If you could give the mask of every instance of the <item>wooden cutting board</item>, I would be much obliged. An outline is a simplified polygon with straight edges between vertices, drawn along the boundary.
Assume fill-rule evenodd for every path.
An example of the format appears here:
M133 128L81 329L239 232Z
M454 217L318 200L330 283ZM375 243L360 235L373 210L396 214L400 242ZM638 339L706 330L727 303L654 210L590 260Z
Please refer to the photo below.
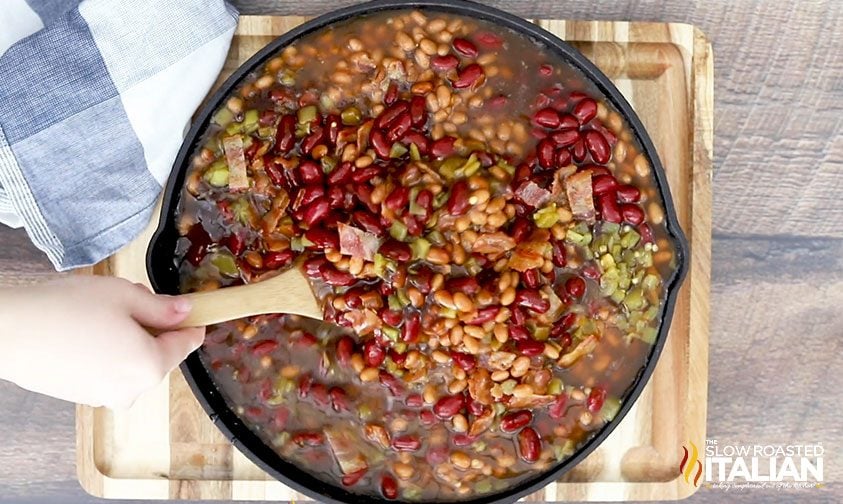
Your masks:
M654 374L636 404L615 431L594 453L559 481L524 499L533 502L581 500L600 501L681 499L696 491L678 471L684 446L704 447L707 395L710 267L711 193L713 126L713 65L711 47L702 32L689 25L680 24L541 20L536 23L577 46L613 80L640 116L658 150L667 173L679 219L691 245L691 268L677 302L670 335ZM209 419L191 393L180 372L176 371L161 385L141 398L129 412L117 412L81 406L77 408L77 466L79 480L86 491L98 497L132 499L309 500L267 476L228 442ZM301 17L243 17L240 22L220 79L220 84L234 69L277 36L306 20ZM95 274L120 276L138 282L148 282L143 258L155 221L141 237L91 271Z

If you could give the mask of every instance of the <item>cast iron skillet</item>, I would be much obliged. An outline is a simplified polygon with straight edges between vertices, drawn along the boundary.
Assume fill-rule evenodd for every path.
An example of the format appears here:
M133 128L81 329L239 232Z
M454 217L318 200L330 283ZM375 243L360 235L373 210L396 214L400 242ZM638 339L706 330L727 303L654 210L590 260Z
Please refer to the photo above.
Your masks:
M192 153L195 149L214 112L241 80L284 47L302 36L343 20L379 11L414 8L459 14L483 19L532 37L556 53L590 79L624 117L651 162L665 210L667 231L673 242L677 256L678 269L667 283L667 299L658 336L645 365L622 398L622 405L615 419L579 448L573 456L552 468L502 492L462 501L474 504L507 503L538 490L572 468L596 448L613 430L633 405L652 373L665 342L673 312L678 290L688 268L688 244L677 220L664 171L656 151L641 122L625 99L608 78L578 51L552 34L518 17L473 2L449 0L375 0L368 3L341 9L316 18L282 35L252 57L235 72L210 99L198 115L179 152L165 191L159 226L148 249L146 260L149 277L156 292L178 294L179 277L174 258L178 233L175 226L177 206ZM351 494L340 487L327 484L317 479L301 468L282 459L243 423L225 401L199 357L198 352L193 352L180 367L195 395L220 430L257 465L288 486L321 502L340 503L373 502L395 502Z

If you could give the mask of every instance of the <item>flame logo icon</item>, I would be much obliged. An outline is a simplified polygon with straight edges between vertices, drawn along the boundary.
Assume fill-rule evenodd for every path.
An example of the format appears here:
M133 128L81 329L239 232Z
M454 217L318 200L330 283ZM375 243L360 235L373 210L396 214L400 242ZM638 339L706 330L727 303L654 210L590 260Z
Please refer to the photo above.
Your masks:
M696 467L696 474L693 480L693 485L697 487L703 471L701 462L698 457L699 454L697 446L692 442L690 444L692 449L690 453L687 447L683 446L684 455L679 465L680 472L684 477L686 483L691 483L690 478Z

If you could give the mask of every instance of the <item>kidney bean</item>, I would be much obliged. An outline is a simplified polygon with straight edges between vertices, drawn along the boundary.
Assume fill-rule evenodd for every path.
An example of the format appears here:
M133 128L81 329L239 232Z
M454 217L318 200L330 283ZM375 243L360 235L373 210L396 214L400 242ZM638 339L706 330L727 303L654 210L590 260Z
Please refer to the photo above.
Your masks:
M558 128L561 130L579 129L579 123L576 117L572 115L568 114L560 114L560 123Z
M494 320L500 311L500 306L488 306L478 310L476 316L467 322L467 324L472 325L482 325L489 321Z
M408 132L412 125L412 118L409 111L401 114L392 124L387 134L387 140L391 143L393 143L400 139Z
M351 200L350 196L345 193L341 187L337 186L331 186L328 192L328 196L329 204L332 209L336 209L345 208L349 200L353 205L353 200Z
M427 107L425 98L422 96L413 96L410 102L409 110L411 118L411 124L415 127L423 127L427 121Z
M304 237L315 245L316 248L321 249L330 249L339 250L340 246L339 237L336 231L326 229L319 227L313 227L305 232Z
M584 295L586 286L583 279L575 276L568 279L565 284L565 289L567 293L571 296L575 298L580 298Z
M531 412L527 410L520 410L518 411L512 412L505 415L501 418L500 425L501 431L509 433L514 432L526 426L532 422L533 416Z
M431 289L433 274L432 270L426 267L423 267L418 269L416 273L408 278L410 283L419 290L422 294L426 295L430 293Z
M376 165L371 165L361 169L354 169L352 176L352 181L356 184L362 184L369 181L380 174L382 170Z
M407 146L415 143L420 155L427 155L430 149L430 141L421 133L411 130L400 140L401 143ZM424 120L422 126L427 119L427 115L425 111Z
M225 238L225 245L234 256L238 256L244 251L245 247L245 240L240 234L236 233L232 233Z
M472 400L468 402L467 408L470 413L476 417L484 414L487 410L486 406L480 402L476 400Z
M350 273L338 270L332 265L329 262L320 266L319 270L320 276L325 283L332 286L349 286L356 282L356 278L352 275Z
M466 276L466 277L449 278L445 283L446 290L453 292L462 292L470 296L476 294L480 289L480 285L475 277Z
M419 413L419 418L422 425L428 426L432 425L437 422L437 420L433 412L429 410L424 410ZM428 456L429 456L432 450L428 450Z
M454 145L456 138L449 136L445 136L433 142L430 147L430 154L437 159L442 159L449 156L454 153L455 150Z
M460 179L453 184L449 198L447 201L447 210L452 215L461 215L467 211L470 205L469 200L469 189L468 184L464 179Z
M337 340L336 347L336 354L337 360L342 366L347 366L354 351L355 342L349 335L345 335Z
M634 203L639 201L641 195L640 191L636 186L626 184L618 186L617 191L617 196L619 201L623 203Z
M325 191L322 185L318 185L314 184L303 187L297 191L295 199L291 206L293 210L297 212L325 195Z
M396 365L401 366L405 362L406 358L406 353L399 353L392 349L390 349L388 353L389 356Z
M638 225L636 229L641 236L643 243L653 243L655 242L652 230L647 224L641 224Z
M475 63L467 66L458 71L458 75L457 79L451 81L452 87L456 89L462 89L471 87L478 83L485 75L485 74L481 65Z
M617 186L617 181L613 176L609 175L597 175L593 176L592 183L592 189L593 193L599 195L610 192L615 190Z
M541 297L540 293L536 290L520 289L516 293L516 295L514 303L525 308L537 313L544 313L549 309L550 305L549 301Z
M381 491L384 498L392 500L397 499L398 495L398 489L396 481L394 478L388 475L383 475L381 482Z
M330 404L330 398L328 394L328 388L324 384L318 383L314 383L311 388L310 394L309 395L318 406L325 407Z
M423 406L424 402L422 396L419 394L411 394L407 396L404 402L406 406L413 408L418 408Z
M385 359L386 353L383 348L378 345L376 341L372 340L367 340L363 345L363 354L364 360L369 367L379 367Z
M510 235L516 243L521 243L532 231L532 225L529 220L523 217L517 217L514 221L510 229Z
M566 408L567 400L567 396L564 394L559 394L552 404L551 403L548 409L548 415L553 419L558 420L564 417Z
M417 217L411 214L407 213L401 217L401 221L404 223L408 230L408 233L412 236L420 236L423 230L425 221L421 217Z
M391 146L388 142L385 134L381 130L373 128L370 134L370 142L376 153L381 158L388 159L390 154Z
M193 265L198 266L207 254L211 241L210 237L201 224L197 223L192 226L188 232L187 237L190 243L188 250L185 255L185 259Z
M343 412L349 410L347 396L345 392L342 388L338 387L331 387L329 390L329 394L333 410L337 412Z
M312 278L316 278L321 276L319 271L320 267L328 262L326 258L321 256L319 257L311 257L305 261L303 267L306 275Z
M535 127L530 131L530 135L534 138L538 140L542 140L548 137L548 132L544 129L539 127Z
M542 64L539 68L539 75L542 77L547 77L551 76L553 72L553 68L551 65L547 64Z
M503 95L499 95L493 97L485 102L485 106L490 109L500 109L508 103L508 97Z
M404 323L401 334L403 342L415 342L418 338L420 322L420 316L418 312L413 312L407 316Z
M533 124L543 127L553 129L560 127L560 118L558 113L555 109L547 107L539 110L533 115L532 120Z
M551 239L551 256L553 264L558 267L565 267L567 263L567 255L566 250L563 243L559 240Z
M343 162L328 174L328 178L327 180L329 184L336 185L347 183L351 181L353 166L352 162Z
M289 417L290 413L289 409L283 407L279 407L275 412L273 418L273 425L277 430L282 431L286 430L287 424Z
M552 142L558 147L567 147L575 144L580 138L580 133L576 130L570 129L566 129L568 130L563 130L552 133L549 137Z
M562 167L570 165L572 160L572 156L569 150L565 148L558 148L555 153L555 162L557 167Z
M341 482L343 486L353 486L360 481L367 472L368 471L368 467L356 471L348 474L342 475Z
M313 149L322 142L325 135L324 130L320 127L313 127L311 133L304 138L301 142L300 147L301 152L306 155L310 154Z
M527 270L522 273L521 279L526 287L533 289L537 289L539 286L539 273L536 268L532 268Z
M279 343L274 340L264 340L254 344L251 349L252 355L257 356L261 356L266 355L274 351L279 347Z
M601 175L610 176L614 177L611 171L607 167L594 164L583 165L578 171L586 172L587 171L591 173L593 178Z
M454 445L461 447L470 445L475 442L477 438L464 433L458 433L453 436L452 440Z
M461 395L455 395L445 396L439 399L433 406L433 411L436 416L443 419L450 419L458 413L465 406L465 396L460 394Z
M464 56L469 58L473 58L477 56L478 52L477 47L471 42L463 38L455 38L453 41L453 46L456 51Z
M303 208L302 222L309 227L313 226L328 215L330 211L330 202L325 198L320 198Z
M401 262L408 262L412 257L412 250L408 244L392 239L388 239L379 248L378 253L390 259Z
M324 435L319 432L302 432L294 435L291 439L292 442L300 446L305 446L316 447L324 445Z
M409 109L409 103L405 101L398 101L386 108L376 119L374 125L374 129L385 129L389 128L393 121L394 121L401 115Z
M291 263L295 255L294 251L289 249L287 250L274 252L272 251L266 252L263 256L263 267L268 270L273 270L285 267Z
M384 201L384 206L392 211L396 212L404 208L408 204L410 189L404 186L398 186L388 195Z
M608 222L619 223L622 221L622 215L615 198L615 194L613 193L605 193L597 197L598 205L603 220Z
M543 168L552 168L554 165L554 160L555 152L554 143L552 140L545 138L539 142L536 148L536 154L539 165Z
M475 368L477 364L477 360L473 355L465 353L460 352L452 351L451 356L455 363L461 368L466 371L470 371Z
M629 203L625 203L620 206L623 220L635 226L639 225L644 221L645 215L642 209L638 206L634 204Z
M390 83L385 94L384 99L384 103L388 106L394 104L398 97L398 90L397 83L391 80Z
M405 389L401 380L395 377L395 376L384 370L379 371L379 380L382 386L388 389L393 396L400 396L405 393Z
M281 88L273 88L270 92L270 99L274 102L291 102L292 97L289 91L285 89Z
M575 162L582 162L585 158L587 151L586 146L583 139L581 138L574 143L571 149L572 156Z
M295 145L296 140L295 131L297 120L294 115L284 115L279 123L278 128L276 133L274 150L280 154L284 154L290 151Z
M309 395L313 385L313 379L311 375L308 374L301 377L298 384L298 393L300 398L304 398Z
M594 118L597 113L597 104L594 99L586 97L579 101L574 108L572 112L575 117L579 120L580 124L585 124Z
M399 311L391 310L385 307L380 310L379 314L379 318L389 325L395 327L399 326L403 320L403 313Z
M530 339L530 335L526 328L521 325L515 324L509 324L508 328L509 330L509 336L511 340L518 341L522 341Z
M494 33L486 31L484 31L476 34L474 38L477 42L479 44L486 48L493 49L500 49L503 45L503 38Z
M541 450L541 439L534 429L530 427L526 427L518 433L518 441L519 455L524 462L533 463L538 460Z
M592 413L598 413L602 408L606 398L607 392L605 388L601 386L594 386L586 400L586 405L588 410Z
M458 67L459 63L459 59L455 56L451 54L448 54L443 56L436 56L430 59L430 66L434 71L439 72L446 72L454 69Z
M399 451L414 452L420 449L421 445L421 441L416 436L410 435L405 435L401 436L397 436L392 439L391 445L394 450Z
M529 357L540 355L544 352L545 345L541 342L530 339L519 341L516 342L516 349L522 354Z
M510 319L514 326L523 326L526 322L526 315L525 311L521 308L517 306L510 306L511 315Z
M585 144L594 161L601 164L604 164L608 162L611 156L611 150L606 138L597 131L592 130L585 133Z

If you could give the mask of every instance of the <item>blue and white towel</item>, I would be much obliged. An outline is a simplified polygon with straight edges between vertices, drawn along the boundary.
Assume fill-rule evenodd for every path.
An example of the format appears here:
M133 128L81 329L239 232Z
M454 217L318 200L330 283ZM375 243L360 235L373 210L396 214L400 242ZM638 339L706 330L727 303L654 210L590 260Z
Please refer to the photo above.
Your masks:
M167 178L190 118L221 70L237 21L237 12L222 0L3 0L0 9L0 223L25 228L32 241L61 270L90 265L110 255L137 236L149 221L153 206Z

